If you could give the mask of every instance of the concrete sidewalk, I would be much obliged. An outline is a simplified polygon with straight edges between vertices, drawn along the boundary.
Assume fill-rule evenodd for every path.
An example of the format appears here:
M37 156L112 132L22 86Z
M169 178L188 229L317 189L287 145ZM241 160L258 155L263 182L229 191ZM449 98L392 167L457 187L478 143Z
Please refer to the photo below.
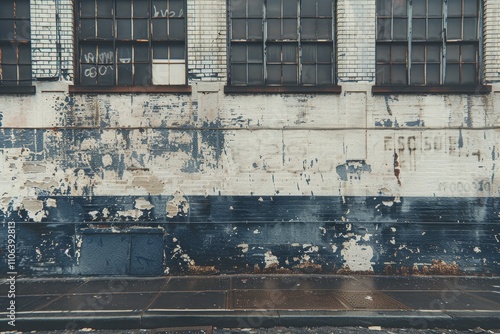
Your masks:
M7 279L0 280L0 330L37 330L89 328L117 329L152 328L189 326L213 326L231 328L249 328L282 326L293 327L316 326L377 326L397 328L448 328L467 329L479 326L483 328L500 328L500 278L482 277L432 277L290 275L231 275L227 276L202 276L143 278L138 277L17 278L15 285L15 298L9 298L8 293L12 288ZM10 325L8 306L15 300L15 327Z

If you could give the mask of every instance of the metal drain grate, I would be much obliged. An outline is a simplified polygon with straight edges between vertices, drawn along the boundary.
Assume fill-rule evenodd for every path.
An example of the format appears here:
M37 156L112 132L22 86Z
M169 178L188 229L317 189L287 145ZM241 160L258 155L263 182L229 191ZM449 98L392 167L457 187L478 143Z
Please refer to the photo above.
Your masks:
M404 305L384 294L376 292L342 292L338 291L337 294L338 298L340 299L348 305L355 309L380 309L385 310L404 309L409 309Z
M292 310L296 309L319 310L345 310L346 308L338 299L335 292L324 290L314 290L310 291L296 290L237 290L232 292L231 305L233 309L255 309L278 310Z

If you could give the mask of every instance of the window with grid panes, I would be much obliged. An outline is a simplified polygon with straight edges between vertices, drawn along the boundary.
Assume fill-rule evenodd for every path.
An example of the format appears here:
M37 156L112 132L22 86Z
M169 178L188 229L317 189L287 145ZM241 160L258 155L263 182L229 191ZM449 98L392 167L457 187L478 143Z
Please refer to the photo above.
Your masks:
M32 79L31 65L30 6L29 0L2 0L0 3L0 85L31 85Z
M186 68L185 53L186 44L185 11L185 0L79 0L77 9L78 31L78 81L80 85L119 86L179 85L186 85Z
M471 86L480 84L481 62L481 0L377 0L377 38L376 49L377 71L376 79L377 85L408 85L423 86L466 85Z
M311 86L334 85L336 81L334 20L335 0L228 0L229 7L230 41L230 85L239 86Z

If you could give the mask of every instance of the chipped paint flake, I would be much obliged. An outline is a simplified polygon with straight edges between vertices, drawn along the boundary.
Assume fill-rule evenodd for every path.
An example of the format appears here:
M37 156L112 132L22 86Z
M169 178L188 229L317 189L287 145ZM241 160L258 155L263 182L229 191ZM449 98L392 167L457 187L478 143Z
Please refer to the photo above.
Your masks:
M236 246L239 248L241 248L241 252L243 253L247 253L249 249L249 245L247 244L240 244Z
M189 204L188 200L184 197L184 195L181 191L177 191L174 195L173 199L168 202L167 205L166 210L166 214L167 218L173 218L177 216L182 216L189 213Z
M362 237L357 236L357 237L344 242L342 246L341 255L342 256L346 266L352 271L373 271L372 263L371 261L373 257L373 250L371 246L358 244Z
M264 260L266 265L265 268L267 268L279 265L279 263L278 258L274 255L273 255L271 251L267 251L264 255Z
M135 200L135 208L141 210L150 210L154 208L154 204L153 206L150 202L143 198L139 198Z

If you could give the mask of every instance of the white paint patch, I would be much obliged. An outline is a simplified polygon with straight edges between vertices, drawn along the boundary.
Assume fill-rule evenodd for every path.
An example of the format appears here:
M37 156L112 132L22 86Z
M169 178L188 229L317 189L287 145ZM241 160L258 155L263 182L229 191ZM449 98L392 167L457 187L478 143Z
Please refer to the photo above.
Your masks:
M391 232L396 232L396 228L394 227L392 227L390 228Z
M320 227L318 228L322 231L323 236L324 235L326 235L326 231L327 233L326 228L322 227Z
M92 220L97 220L99 212L100 211L91 211L87 213L92 216Z
M154 208L155 206L150 203L150 202L143 198L137 198L135 202L135 208L141 210L150 210Z
M343 249L340 251L346 266L347 265L351 271L373 271L372 263L371 261L373 257L373 250L371 246L358 244L361 238L358 235L356 238L348 240L343 243Z
M303 252L306 253L311 253L318 252L319 249L318 246L316 246L308 245L308 249ZM307 245L304 245L304 248L306 248L305 246Z
M394 201L382 201L382 203L384 206L391 207L394 205Z
M391 244L394 245L396 244L396 241L394 237L392 237L390 241Z
M188 214L190 205L189 204L188 200L184 197L184 194L180 191L176 191L174 195L174 198L167 203L166 212L167 219L168 218L173 218L177 216L183 216L184 214Z
M130 218L135 221L138 221L143 214L144 213L140 210L136 209L134 210L118 211L117 214L117 216L128 218Z
M57 207L57 203L56 199L49 198L45 200L45 203L46 207L52 207L56 208Z
M370 241L370 238L374 235L370 234L366 234L361 238L365 241Z
M45 219L46 215L46 213L44 209L43 211L44 206L44 202L41 200L26 198L25 197L22 201L22 205L23 207L28 213L29 218L33 219L33 221L37 222L41 222L44 217Z
M480 253L481 251L482 250L478 247L474 247L473 251L476 253Z
M298 243L292 243L291 246L294 247L300 247L300 244Z
M336 245L332 245L332 247L331 245L333 253L337 252L338 248Z
M249 249L249 245L247 244L240 244L236 246L239 248L241 248L242 253L247 253Z
M255 234L260 234L261 232L257 229L252 232Z
M279 262L277 257L273 255L271 251L267 251L264 255L264 260L266 264L266 267L264 268L268 268L272 266L279 265Z
M112 165L113 161L111 155L107 154L102 157L102 163L104 167L107 167Z

